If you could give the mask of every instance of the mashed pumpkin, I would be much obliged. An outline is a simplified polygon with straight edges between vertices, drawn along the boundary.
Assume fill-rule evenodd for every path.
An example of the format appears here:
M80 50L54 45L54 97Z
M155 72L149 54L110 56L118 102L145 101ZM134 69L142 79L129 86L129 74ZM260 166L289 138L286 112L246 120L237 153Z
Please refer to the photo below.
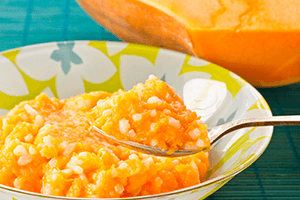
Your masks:
M140 83L132 89L126 92L120 91L108 98L99 101L93 110L88 115L89 120L98 128L120 140L131 141L148 145L172 152L175 150L198 150L210 147L210 143L208 138L206 125L200 119L196 113L186 108L182 99L175 93L174 89L151 74L145 84Z
M125 104L127 96L121 91L111 94L100 91L80 95L64 100L59 100L55 98L49 98L46 94L42 94L31 100L22 102L0 119L0 183L9 186L24 190L51 195L73 197L103 198L107 197L126 197L155 194L180 189L200 183L204 181L204 177L209 168L208 153L203 152L190 156L175 158L156 157L137 152L112 143L104 138L91 128L86 114L101 108L101 103L109 102L108 98L122 100ZM173 125L172 119L178 120L185 131L189 128L202 127L201 123L194 113L188 111L180 105L181 99L172 92L163 87L162 83L153 78L147 87L152 87L155 93L151 94L137 85L135 89L142 92L142 99L148 99L154 95L163 101L161 105L149 104L149 109L145 109L147 114L135 115L141 111L133 110L129 115L134 123L135 133L143 128L136 119L141 117L152 122L156 119L165 119ZM128 108L124 103L124 111L116 107L117 113L113 116L120 118L120 124L126 123L123 119L129 112ZM170 140L178 145L180 141L176 139L172 132ZM165 105L164 100L159 93L160 89L166 93L161 93L169 104ZM163 146L158 137L157 144ZM132 129L127 128L127 136ZM200 128L201 135L206 132ZM164 112L167 107L170 112ZM95 110L92 110L97 104L99 102ZM134 101L136 96L129 101ZM172 104L173 101L178 103ZM172 105L175 110L171 109ZM163 106L161 110L159 106Z

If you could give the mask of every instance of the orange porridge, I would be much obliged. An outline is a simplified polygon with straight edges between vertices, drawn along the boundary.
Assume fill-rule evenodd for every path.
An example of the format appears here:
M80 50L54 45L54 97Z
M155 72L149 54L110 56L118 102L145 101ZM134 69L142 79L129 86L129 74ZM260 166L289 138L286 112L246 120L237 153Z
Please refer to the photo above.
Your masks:
M101 109L99 104L107 102L108 98L117 99L125 103L124 95L134 102L134 99L122 92L111 94L100 91L80 95L65 100L51 99L45 94L41 94L33 100L25 101L19 104L3 117L0 117L0 183L9 186L24 190L51 195L73 197L104 198L115 197L128 197L161 193L188 187L202 182L209 168L208 153L200 153L190 156L175 158L156 157L137 152L111 143L91 128L87 117L87 113L93 114L95 110ZM171 117L181 122L181 126L185 128L190 124L191 129L199 127L201 135L204 131L195 114L180 106L182 101L170 88L165 88L164 84L156 79L146 81L146 89L138 88L142 85L136 86L134 90L142 92L142 100L146 99L155 95L163 101L161 105L149 104L145 113L141 117L151 121L164 119L170 122ZM129 105L125 104L123 112L118 106L114 116L123 119L128 113ZM179 146L180 142L175 136L175 127L171 129L170 140L174 142ZM137 119L133 126L139 128L134 131L143 130ZM129 116L133 118L133 113L143 113L134 107ZM157 130L162 130L170 125L160 124ZM155 90L151 93L148 89L151 87ZM100 99L98 107L92 111ZM153 109L157 114L153 117ZM170 112L164 113L167 108ZM145 126L146 130L150 127Z
M135 142L153 146L165 150L170 150L170 153L175 150L196 150L205 148L209 149L210 145L207 133L207 127L199 118L196 113L186 108L181 97L176 94L173 88L168 85L151 74L145 84L139 83L127 92L121 91L114 94L110 97L99 101L88 117L93 124L109 135L116 137L116 139Z

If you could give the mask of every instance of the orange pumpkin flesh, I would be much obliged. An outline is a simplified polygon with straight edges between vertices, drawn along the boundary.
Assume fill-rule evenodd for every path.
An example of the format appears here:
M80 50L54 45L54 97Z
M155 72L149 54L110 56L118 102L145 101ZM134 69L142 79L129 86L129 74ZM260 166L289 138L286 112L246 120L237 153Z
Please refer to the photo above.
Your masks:
M292 32L276 31L278 32L264 31L243 31L236 33L237 32L219 31L195 31L191 33L199 45L195 47L196 55L228 69L234 72L244 78L252 84L256 86L270 87L275 86L284 85L300 81L300 32L296 31ZM202 40L199 38L215 38L211 40ZM208 46L211 48L203 48Z
M294 0L209 0L163 0L112 0L108 1L102 0L78 0L79 4L99 23L122 40L130 42L162 47L190 54L199 57L226 68L238 74L254 85L266 87L284 85L300 81L300 0Z

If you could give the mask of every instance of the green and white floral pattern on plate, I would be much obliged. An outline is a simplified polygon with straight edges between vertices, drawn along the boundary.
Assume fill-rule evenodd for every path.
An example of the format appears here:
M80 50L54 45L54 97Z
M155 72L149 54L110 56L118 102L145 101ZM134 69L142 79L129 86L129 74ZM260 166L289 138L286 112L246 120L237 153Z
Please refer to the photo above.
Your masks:
M149 75L153 74L175 88L176 92L182 96L187 107L196 111L209 126L213 126L237 119L252 117L263 117L272 115L268 105L261 95L250 85L238 76L225 69L200 59L176 52L157 48L125 43L90 41L71 41L69 42L58 42L29 46L0 53L0 116L6 113L21 101L31 99L43 92L52 97L65 98L86 92L101 90L112 92L122 89L128 90L134 85L147 79ZM203 199L218 189L234 176L252 164L263 153L271 139L273 129L269 127L262 128L250 128L237 131L219 141L210 152L211 168L207 177L207 181L195 186L173 192L147 197L151 199L168 200L194 200ZM54 197L31 193L0 185L1 199L6 200L26 200L55 199ZM145 199L145 197L132 198L135 199ZM57 199L71 199L61 197Z
M62 98L67 98L74 95L85 92L85 88L83 80L85 80L91 83L101 83L106 81L112 77L117 71L114 65L106 55L98 50L87 45L77 45L73 42L68 42L64 43L60 43L54 44L40 51L39 55L36 55L36 59L32 59L28 56L33 50L25 48L21 49L16 58L15 64L26 74L31 78L40 81L48 81L55 77L57 97Z

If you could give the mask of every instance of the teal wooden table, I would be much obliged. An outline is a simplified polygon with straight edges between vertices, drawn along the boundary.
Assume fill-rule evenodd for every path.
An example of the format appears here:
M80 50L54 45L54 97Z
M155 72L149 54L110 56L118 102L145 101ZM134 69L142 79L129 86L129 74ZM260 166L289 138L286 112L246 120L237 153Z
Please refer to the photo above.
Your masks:
M6 50L27 45L56 41L85 40L100 40L119 41L119 40L93 21L78 5L74 0L0 0L0 51ZM294 199L300 199L300 127L275 127L273 137L269 146L265 152L254 164L237 176L207 199L279 199L283 200ZM276 88L258 88L269 104L274 115L287 115L300 114L300 83Z

